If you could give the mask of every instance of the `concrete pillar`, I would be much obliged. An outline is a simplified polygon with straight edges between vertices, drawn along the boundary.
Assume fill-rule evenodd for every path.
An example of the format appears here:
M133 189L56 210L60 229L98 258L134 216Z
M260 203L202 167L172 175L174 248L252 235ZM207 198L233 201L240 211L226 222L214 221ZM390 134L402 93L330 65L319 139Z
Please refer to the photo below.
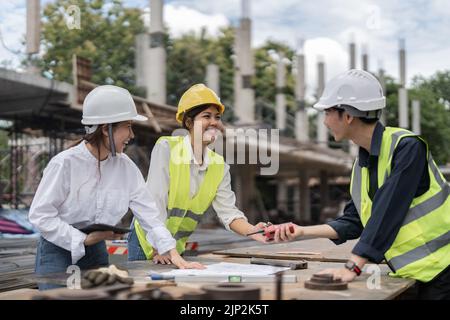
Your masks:
M238 123L247 124L255 123L255 97L254 90L252 86L252 81L254 74L254 59L251 44L252 35L251 33L252 23L249 17L250 15L249 0L242 0L242 6L243 16L240 20L240 24L236 33L235 47L236 59L235 71L238 70L239 79L235 79L235 87L239 86L235 96L235 115L238 119Z
M252 81L254 74L254 64L253 53L251 47L251 21L248 17L241 20L241 35L242 39L241 44L241 63L240 67L242 83L241 84L241 93L239 109L240 111L238 115L241 123L253 123L255 119L255 101L254 90L252 85Z
M26 54L34 54L39 52L40 40L40 28L41 24L40 19L40 0L27 0L26 7L27 12L26 29Z
M286 214L288 211L288 185L286 180L284 179L279 179L277 185L277 208L282 211Z
M306 110L305 101L305 92L306 88L305 83L305 57L303 53L303 41L299 41L301 42L299 52L296 58L297 71L296 75L295 92L297 107L295 127L296 137L297 140L303 142L309 142L309 128L308 115Z
M403 87L407 86L406 85L406 54L405 43L405 39L400 39L399 42L399 65L400 85Z
M147 76L148 52L150 45L150 38L148 33L144 33L136 35L135 42L136 49L135 52L135 62L136 82L136 86L145 88L147 84Z
M350 40L349 49L349 69L355 69L356 67L356 43L355 45L354 35L352 35Z
M412 100L412 130L415 134L420 135L421 135L421 105L419 100Z
M405 40L400 38L399 45L399 61L400 83L401 87L398 92L399 112L399 127L405 128L405 129L409 128L409 120L408 99L408 95L406 87L406 59Z
M306 222L311 222L311 210L310 191L308 183L309 181L309 173L307 170L303 170L299 172L299 176L300 200L300 210L299 214L301 218L300 220Z
M279 53L279 60L277 61L276 78L276 88L277 92L276 97L276 122L278 130L285 130L286 126L286 100L285 96L284 91L286 84L286 68L283 60L285 55Z
M367 44L364 44L362 47L362 69L366 71L369 71L369 63L368 48Z
M155 103L162 104L166 104L166 53L164 45L163 7L163 0L150 0L151 17L150 22L150 47L148 53L148 75L147 80L147 99Z
M211 63L207 65L206 74L206 82L207 86L211 89L220 97L220 73L219 66Z
M399 113L399 127L407 129L409 128L409 120L408 99L408 93L406 88L399 88L398 93Z
M317 117L317 142L323 147L328 147L328 132L326 126L324 125L325 113L323 112L318 112ZM317 95L319 99L322 94L325 86L325 64L322 57L319 57L318 68L318 84Z

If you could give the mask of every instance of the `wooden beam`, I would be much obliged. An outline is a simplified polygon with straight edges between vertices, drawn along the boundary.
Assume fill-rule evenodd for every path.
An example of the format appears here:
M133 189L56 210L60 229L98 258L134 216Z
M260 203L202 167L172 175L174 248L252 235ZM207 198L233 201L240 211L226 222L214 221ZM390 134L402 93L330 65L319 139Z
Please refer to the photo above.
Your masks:
M162 130L155 118L150 108L146 102L142 102L141 104L143 108L146 115L147 115L149 124L154 128L157 133L161 133L162 131Z

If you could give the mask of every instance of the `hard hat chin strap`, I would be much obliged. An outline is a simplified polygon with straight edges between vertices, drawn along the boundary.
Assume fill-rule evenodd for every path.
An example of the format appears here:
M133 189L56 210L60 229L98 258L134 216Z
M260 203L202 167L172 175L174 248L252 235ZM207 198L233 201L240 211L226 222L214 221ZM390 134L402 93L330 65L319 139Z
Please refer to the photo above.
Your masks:
M116 155L116 150L113 135L112 125L110 122L108 125L108 132L110 148L111 153L114 158Z
M347 105L337 105L335 108L344 110L349 114L354 117L370 119L378 119L380 118L382 113L382 109L367 111L363 111L359 110L354 107Z

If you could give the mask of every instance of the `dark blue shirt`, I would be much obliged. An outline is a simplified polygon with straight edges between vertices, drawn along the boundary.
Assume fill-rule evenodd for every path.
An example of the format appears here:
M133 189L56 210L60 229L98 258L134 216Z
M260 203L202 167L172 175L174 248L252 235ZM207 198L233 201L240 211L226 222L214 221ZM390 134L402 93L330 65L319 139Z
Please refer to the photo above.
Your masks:
M366 258L375 263L380 263L384 258L384 254L391 246L396 237L413 199L425 193L429 188L430 181L428 171L427 152L425 144L419 139L415 137L408 137L401 139L393 154L391 174L378 190L377 175L378 161L384 129L383 125L378 122L375 128L372 139L370 153L359 147L359 165L368 168L370 178L369 195L372 201L372 213L364 229L358 213L352 200L347 203L342 216L328 223L338 234L339 239L332 241L338 244L361 237L351 253Z

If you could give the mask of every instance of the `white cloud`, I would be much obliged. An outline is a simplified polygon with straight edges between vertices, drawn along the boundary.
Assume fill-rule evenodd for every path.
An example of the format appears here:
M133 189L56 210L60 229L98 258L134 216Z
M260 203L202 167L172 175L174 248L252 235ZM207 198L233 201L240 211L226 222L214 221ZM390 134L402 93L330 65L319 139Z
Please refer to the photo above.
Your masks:
M446 0L415 1L385 0L348 0L344 1L328 0L303 1L299 0L285 0L281 1L265 0L251 0L250 8L253 25L253 47L259 46L268 39L284 42L295 48L299 37L307 39L306 46L307 61L315 61L317 53L325 56L328 80L338 70L345 70L348 66L348 45L351 33L355 34L357 45L357 67L361 66L361 45L367 43L369 50L370 71L377 71L380 59L389 74L398 77L398 40L401 36L406 38L408 73L409 80L416 74L430 75L438 70L450 69L449 53L450 49L450 1ZM229 24L235 25L241 13L241 0L218 1L204 0L165 0L165 21L174 37L190 30L198 31L205 26L210 34L216 34L220 27ZM2 1L2 10L0 14L0 26L8 45L14 49L24 49L20 42L25 32L25 0ZM308 82L310 89L316 86L316 65L308 63ZM125 4L129 7L147 8L150 3L146 0L125 0ZM15 57L0 47L0 60ZM53 0L42 0L43 4Z
M2 2L2 9L0 12L0 26L1 34L4 45L0 43L0 62L5 61L12 61L12 67L18 67L20 63L20 59L18 55L9 51L24 53L25 49L24 45L22 43L24 39L26 30L24 1L15 0L13 1Z
M341 44L334 40L329 38L316 38L307 40L304 45L304 52L306 63L306 71L305 75L307 88L306 89L306 97L310 100L314 100L314 95L316 94L318 85L318 63L321 59L325 64L325 79L328 80L332 78L341 72L345 71L348 64L349 57L348 54Z
M229 23L228 19L222 14L206 14L182 5L178 5L166 4L163 12L165 23L168 25L171 35L178 37L183 34L192 31L198 32L205 27L209 35L217 35L220 28L228 25ZM146 7L144 10L145 14L143 16L145 24L148 27L150 23L150 8Z

